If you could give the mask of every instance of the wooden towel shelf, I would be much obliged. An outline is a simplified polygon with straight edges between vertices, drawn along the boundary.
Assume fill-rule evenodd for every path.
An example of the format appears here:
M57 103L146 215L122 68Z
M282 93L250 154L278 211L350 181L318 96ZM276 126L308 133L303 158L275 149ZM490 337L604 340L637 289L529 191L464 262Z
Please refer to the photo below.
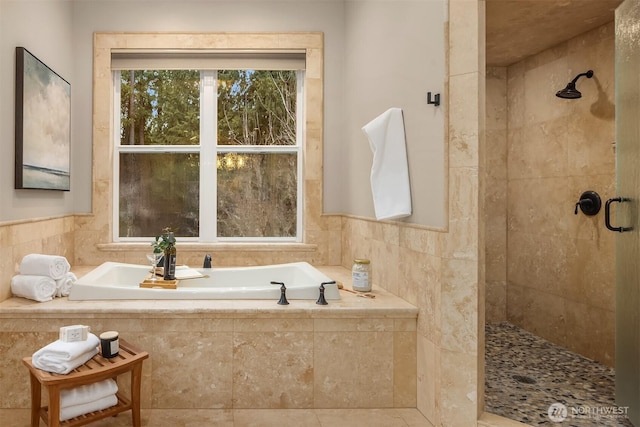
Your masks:
M119 339L119 355L109 360L98 354L83 365L65 375L47 372L33 366L31 357L24 358L23 362L30 371L31 397L31 427L38 427L41 418L47 426L54 427L62 426L69 427L81 426L128 410L132 410L132 422L134 427L141 427L140 408L140 393L142 374L142 362L149 357L148 353L140 350L124 340ZM100 411L96 411L60 422L60 390L66 389L97 382L116 377L127 372L131 372L131 399L126 398L118 391L117 395L118 405ZM49 400L49 405L41 407L41 386L48 388Z

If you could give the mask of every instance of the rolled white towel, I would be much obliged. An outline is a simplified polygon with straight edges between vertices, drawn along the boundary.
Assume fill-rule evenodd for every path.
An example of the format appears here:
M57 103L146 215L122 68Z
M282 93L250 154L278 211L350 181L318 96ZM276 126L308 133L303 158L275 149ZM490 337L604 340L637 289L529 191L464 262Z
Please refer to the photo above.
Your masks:
M48 276L56 280L62 278L70 269L70 264L64 256L37 254L29 254L24 257L21 262L20 269L21 274L37 275Z
M63 408L89 403L108 396L117 393L118 389L117 383L112 379L108 379L106 380L69 389L64 389L60 391L60 407Z
M41 302L51 301L55 295L57 286L55 280L48 276L32 275L27 275L22 274L14 276L11 280L11 290L13 295Z
M88 403L65 407L60 407L60 421L64 421L75 417L95 411L107 409L118 404L117 396L114 394Z
M77 279L77 277L73 272L68 272L60 279L56 280L56 290L55 297L63 297L68 296L70 292L73 285Z
M49 372L53 372L61 374L65 374L83 364L94 356L98 351L99 340L96 335L89 333L86 341L66 342L57 340L40 349L33 354L32 358L32 362L35 367Z

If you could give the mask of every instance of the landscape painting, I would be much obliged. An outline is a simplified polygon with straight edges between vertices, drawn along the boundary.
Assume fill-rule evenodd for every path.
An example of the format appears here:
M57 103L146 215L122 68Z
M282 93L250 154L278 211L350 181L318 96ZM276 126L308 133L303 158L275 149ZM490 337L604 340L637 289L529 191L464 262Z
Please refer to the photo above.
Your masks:
M23 47L16 47L16 58L15 146L16 152L15 189L44 189L70 191L70 119L71 105L70 84L38 59Z

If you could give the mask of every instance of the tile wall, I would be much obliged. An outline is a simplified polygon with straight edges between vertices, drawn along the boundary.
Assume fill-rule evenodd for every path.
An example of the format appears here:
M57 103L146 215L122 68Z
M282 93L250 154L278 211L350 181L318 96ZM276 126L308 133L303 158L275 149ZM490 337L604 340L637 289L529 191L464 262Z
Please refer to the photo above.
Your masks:
M74 215L69 216L31 220L7 222L0 224L0 301L5 300L11 296L10 283L12 276L18 273L21 260L26 255L32 253L45 253L63 255L72 263L75 257L74 234L75 230Z
M507 276L507 127L507 69L503 67L488 67L486 81L487 94L486 117L486 175L485 211L486 289L486 322L498 322L506 320Z

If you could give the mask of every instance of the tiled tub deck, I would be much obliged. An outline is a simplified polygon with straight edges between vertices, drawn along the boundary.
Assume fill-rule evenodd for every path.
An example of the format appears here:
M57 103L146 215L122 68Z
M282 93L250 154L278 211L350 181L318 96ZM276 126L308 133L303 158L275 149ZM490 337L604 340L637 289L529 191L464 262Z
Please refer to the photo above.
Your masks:
M328 306L315 305L315 301L292 300L289 306L278 306L275 301L240 300L70 301L64 298L45 303L13 298L0 303L0 387L0 408L29 408L29 381L21 359L57 338L60 325L87 324L96 333L114 329L126 340L149 352L150 358L143 364L142 407L151 409L296 408L416 408L416 307L374 286L375 299L361 298L341 290L342 301L330 301ZM348 285L349 271L341 267L320 267L325 274Z

